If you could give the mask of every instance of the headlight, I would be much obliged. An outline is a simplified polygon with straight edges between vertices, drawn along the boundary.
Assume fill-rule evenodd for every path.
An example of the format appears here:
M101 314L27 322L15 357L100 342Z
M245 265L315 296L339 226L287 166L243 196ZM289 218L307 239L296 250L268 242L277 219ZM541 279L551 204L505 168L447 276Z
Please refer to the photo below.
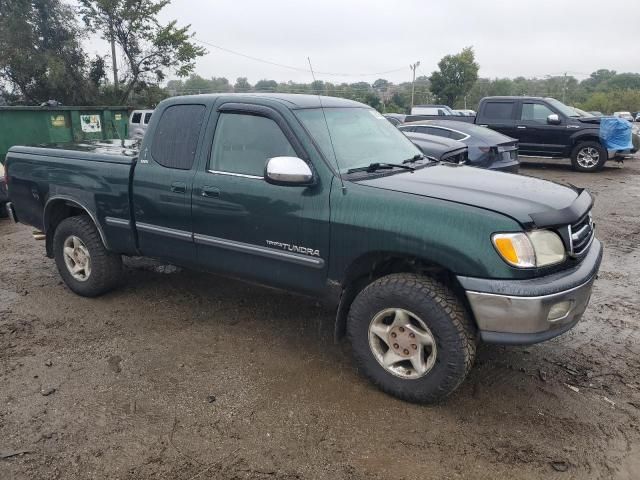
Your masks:
M536 230L528 233L499 233L492 236L493 243L497 251L506 262L513 266L521 268L527 268L540 267L559 263L565 260L566 256L564 245L560 237L554 232L547 230Z

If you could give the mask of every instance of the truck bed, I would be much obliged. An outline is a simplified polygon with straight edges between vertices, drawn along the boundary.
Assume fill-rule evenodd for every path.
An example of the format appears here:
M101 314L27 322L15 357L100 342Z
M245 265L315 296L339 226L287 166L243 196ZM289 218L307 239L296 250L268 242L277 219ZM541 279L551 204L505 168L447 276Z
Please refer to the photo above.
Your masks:
M10 197L19 220L45 232L57 208L80 208L92 217L98 226L101 235L110 248L125 253L136 253L134 229L124 236L121 228L116 235L111 235L113 227L108 225L107 218L112 217L129 220L133 227L131 205L131 181L137 158L136 142L128 141L107 141L43 146L39 147L12 147L7 154L6 165L10 173Z

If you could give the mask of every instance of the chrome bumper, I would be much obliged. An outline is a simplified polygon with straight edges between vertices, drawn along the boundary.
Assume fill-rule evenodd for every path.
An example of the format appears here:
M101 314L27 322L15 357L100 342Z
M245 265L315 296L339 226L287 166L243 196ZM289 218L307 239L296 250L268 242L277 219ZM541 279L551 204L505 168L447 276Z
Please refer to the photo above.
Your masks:
M573 289L550 295L534 297L520 297L473 292L467 292L467 296L476 320L482 340L489 343L526 344L536 343L550 339L565 332L576 324L582 316L589 302L594 278L584 284ZM560 310L559 314L551 308L555 308Z
M590 299L592 288L602 257L602 246L598 240L594 240L589 252L580 265L570 270L535 279L518 281L484 280L462 277L458 277L466 291L466 295L477 324L482 340L489 343L512 344L530 344L545 341L561 334L573 327L579 321L586 309ZM472 288L483 286L487 288Z

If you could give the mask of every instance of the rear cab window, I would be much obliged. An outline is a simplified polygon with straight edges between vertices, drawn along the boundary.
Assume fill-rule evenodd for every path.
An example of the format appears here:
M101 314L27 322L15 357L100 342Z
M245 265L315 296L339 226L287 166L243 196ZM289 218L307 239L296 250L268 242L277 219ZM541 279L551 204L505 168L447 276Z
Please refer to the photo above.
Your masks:
M186 104L184 105L171 105L163 111L154 133L151 148L151 155L154 161L167 168L188 170L192 168L196 153L198 141L206 109L204 105L194 104Z
M482 120L486 121L501 122L509 122L513 120L513 115L515 107L515 101L489 101L484 104L482 115Z

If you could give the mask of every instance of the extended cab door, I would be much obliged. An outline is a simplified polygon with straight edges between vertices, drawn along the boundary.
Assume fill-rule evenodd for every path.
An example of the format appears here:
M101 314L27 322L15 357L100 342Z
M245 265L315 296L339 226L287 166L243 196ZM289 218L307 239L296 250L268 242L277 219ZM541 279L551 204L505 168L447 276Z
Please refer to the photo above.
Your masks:
M195 264L196 253L192 235L191 208L191 191L194 174L194 166L204 122L206 106L198 104L175 104L167 107L159 113L160 117L157 122L152 122L151 129L145 139L133 179L133 203L139 249L143 255L170 260L183 265Z
M321 178L284 116L274 109L260 105L225 103L213 114L210 123L215 130L208 159L199 168L194 180L192 198L194 236L199 264L210 270L223 272L263 283L304 291L316 291L325 287L329 250L329 199L330 179ZM267 183L263 178L267 159L277 156L296 156L308 162L314 172L315 184L310 186L286 186Z
M556 156L561 155L570 141L569 138L572 131L568 130L562 115L544 102L537 100L523 100L519 109L516 127L518 131L519 147L522 153L546 156ZM548 117L553 114L557 115L560 120L560 124L552 124L548 123Z

